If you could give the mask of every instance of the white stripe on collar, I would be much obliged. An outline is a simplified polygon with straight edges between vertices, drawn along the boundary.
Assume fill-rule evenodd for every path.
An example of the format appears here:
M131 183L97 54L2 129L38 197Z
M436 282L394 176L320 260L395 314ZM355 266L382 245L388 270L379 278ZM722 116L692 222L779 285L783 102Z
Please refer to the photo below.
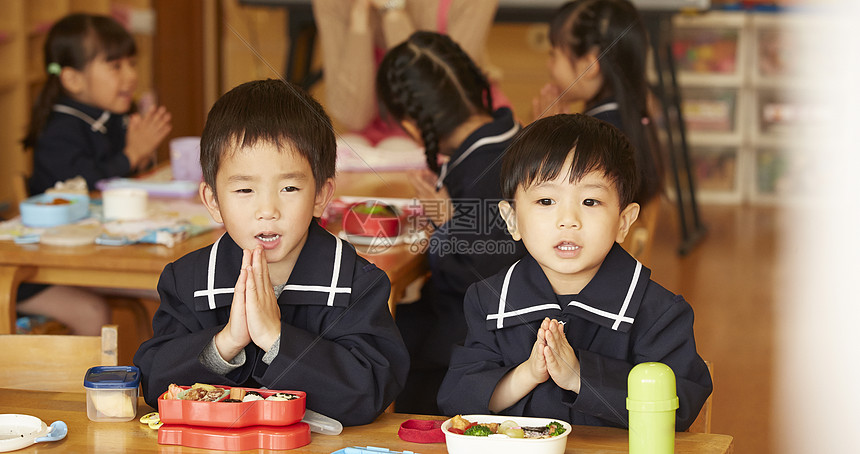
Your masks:
M488 314L486 320L497 320L496 325L498 330L503 328L505 318L513 317L532 312L553 309L561 310L559 304L551 303L529 307L508 312L505 311L506 305L506 300L509 289L510 278L515 267L519 262L519 260L511 265L506 274L503 283L500 296L498 313L494 314Z
M608 312L589 306L577 301L571 301L567 306L573 306L603 317L615 320L611 329L617 330L622 322L633 324L634 319L625 315L641 273L642 264L638 261L624 301L618 314Z
M284 290L305 291L328 292L327 306L333 306L336 293L351 293L351 287L337 287L342 257L342 239L333 236L336 242L334 260L334 264L331 283L329 287L323 286L305 285L293 284L284 286Z
M509 130L499 135L483 137L475 142L469 147L453 162L449 164L448 162L444 163L443 165L436 183L437 192L442 187L444 178L446 177L450 170L457 166L473 152L482 146L503 142L514 136L520 129L520 125L514 121L514 126Z
M215 299L215 295L218 294L233 293L235 288L214 289L215 273L215 268L217 252L220 241L224 237L223 233L222 236L218 238L211 248L210 253L207 271L207 290L198 290L194 292L194 297L203 296L207 297L210 310L216 308Z
M100 132L103 134L107 134L107 129L105 125L110 116L110 112L105 110L98 119L94 119L85 113L72 107L60 104L58 104L53 106L53 111L64 113L74 116L84 121L90 125L93 132Z
M336 246L334 256L334 266L332 274L331 286L307 285L293 284L284 286L283 291L289 290L298 291L325 292L329 293L327 303L328 306L333 306L335 295L338 293L351 293L351 287L337 287L337 281L339 277L340 268L342 260L342 240L336 237L332 236L336 242ZM208 300L209 309L216 309L215 299L215 295L234 293L234 288L214 288L215 282L215 274L217 251L222 235L213 245L210 253L207 274L207 289L203 290L198 290L194 292L194 297L202 296L206 296Z
M594 116L602 113L614 110L618 110L619 106L618 102L611 102L609 103L603 104L595 107L585 112L584 111L584 115L590 116Z

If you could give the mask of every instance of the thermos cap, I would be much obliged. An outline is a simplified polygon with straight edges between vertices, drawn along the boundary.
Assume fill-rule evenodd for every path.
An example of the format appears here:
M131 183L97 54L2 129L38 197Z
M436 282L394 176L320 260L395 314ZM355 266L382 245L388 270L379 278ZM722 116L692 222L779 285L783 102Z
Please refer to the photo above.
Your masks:
M678 409L679 403L676 393L675 375L669 366L656 362L640 363L633 368L628 376L628 388L627 409L637 411L668 411Z

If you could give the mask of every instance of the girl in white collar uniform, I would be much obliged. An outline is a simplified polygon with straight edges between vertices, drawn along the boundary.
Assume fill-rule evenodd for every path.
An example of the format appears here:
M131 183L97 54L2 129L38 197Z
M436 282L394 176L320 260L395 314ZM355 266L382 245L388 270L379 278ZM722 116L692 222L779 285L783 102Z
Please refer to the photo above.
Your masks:
M414 139L424 145L428 169L413 173L412 181L427 216L436 227L431 236L428 249L431 277L423 286L421 297L417 302L398 306L396 320L410 351L413 367L404 392L395 404L399 412L438 414L434 395L445 373L453 346L463 341L466 329L462 306L463 298L469 285L495 273L521 256L524 250L507 234L497 214L497 203L501 197L499 178L502 155L520 129L509 108L494 109L490 83L474 61L448 36L431 32L417 32L387 53L377 72L377 92L384 108Z
M118 23L110 17L86 14L71 14L54 24L47 36L44 52L47 79L34 106L24 145L34 149L33 173L28 184L31 195L41 193L56 183L79 175L85 178L90 189L94 189L97 181L104 178L127 176L133 171L146 167L152 160L157 147L167 136L171 129L171 117L164 107L154 107L144 112L130 114L138 81L135 65L136 46L133 37Z

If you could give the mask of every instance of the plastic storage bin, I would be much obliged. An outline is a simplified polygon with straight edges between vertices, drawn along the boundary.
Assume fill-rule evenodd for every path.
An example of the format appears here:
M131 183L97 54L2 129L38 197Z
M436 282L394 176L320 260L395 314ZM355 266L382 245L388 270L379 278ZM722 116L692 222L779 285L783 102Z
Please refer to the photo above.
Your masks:
M87 415L90 420L98 422L122 422L131 420L136 417L140 379L140 372L138 368L133 366L97 366L89 369L85 375L84 384L87 395Z
M683 92L683 100L682 107L684 119L688 130L692 132L704 131L711 132L725 132L730 133L735 130L735 123L737 90L732 88L685 88Z

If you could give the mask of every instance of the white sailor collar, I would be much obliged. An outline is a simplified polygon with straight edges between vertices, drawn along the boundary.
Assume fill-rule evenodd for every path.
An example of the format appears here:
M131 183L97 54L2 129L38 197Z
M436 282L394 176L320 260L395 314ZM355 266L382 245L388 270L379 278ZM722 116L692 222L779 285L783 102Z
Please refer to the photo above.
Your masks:
M110 111L96 108L67 98L63 98L52 107L52 111L76 117L86 123L90 126L91 131L106 134L108 133L107 124L111 117Z
M650 279L650 270L637 261L616 243L612 248L595 276L578 295L556 295L538 263L529 254L509 267L499 286L498 279L481 282L479 289L482 294L481 300L487 313L486 326L488 330L495 330L541 320L548 317L557 319L566 315L578 317L611 329L627 333L632 325Z
M314 221L309 227L307 239L302 249L292 272L278 300L280 304L348 307L356 258L356 254L351 245L329 233ZM242 250L226 232L210 248L205 273L199 272L195 273L194 307L196 311L204 311L231 306L235 285L241 268Z

